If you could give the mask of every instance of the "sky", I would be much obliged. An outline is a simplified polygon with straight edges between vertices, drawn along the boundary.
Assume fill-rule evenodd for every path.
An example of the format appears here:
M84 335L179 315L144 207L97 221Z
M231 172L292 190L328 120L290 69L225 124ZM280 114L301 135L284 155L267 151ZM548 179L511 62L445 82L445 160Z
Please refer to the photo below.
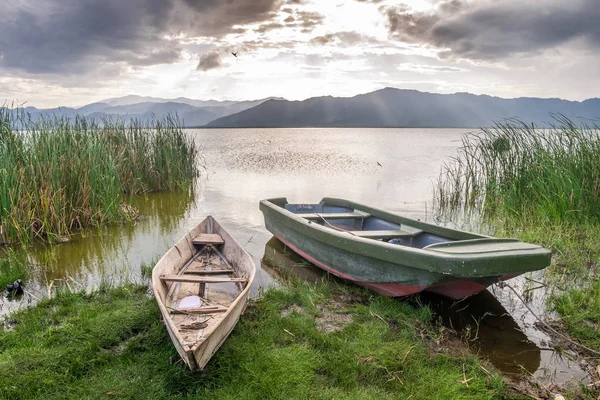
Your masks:
M168 98L251 100L274 96L295 100L324 95L349 96L389 87L444 93L466 92L504 97L556 97L577 101L600 96L600 0L158 0L2 0L0 7L0 100L39 107L80 106L109 98L132 94Z

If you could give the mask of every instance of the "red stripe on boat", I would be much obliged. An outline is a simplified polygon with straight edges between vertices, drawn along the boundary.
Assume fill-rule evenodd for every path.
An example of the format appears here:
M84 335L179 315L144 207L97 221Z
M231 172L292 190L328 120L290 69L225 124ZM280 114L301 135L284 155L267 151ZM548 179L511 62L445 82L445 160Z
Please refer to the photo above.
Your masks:
M337 276L373 290L381 294L392 297L401 297L409 295L425 290L456 299L462 299L476 294L486 289L486 287L476 282L463 280L459 281L445 282L428 286L409 285L397 283L389 283L369 282L361 281L348 274L340 272L317 260L313 257L276 235L274 236L295 252L315 265ZM514 276L505 275L501 278L509 279Z

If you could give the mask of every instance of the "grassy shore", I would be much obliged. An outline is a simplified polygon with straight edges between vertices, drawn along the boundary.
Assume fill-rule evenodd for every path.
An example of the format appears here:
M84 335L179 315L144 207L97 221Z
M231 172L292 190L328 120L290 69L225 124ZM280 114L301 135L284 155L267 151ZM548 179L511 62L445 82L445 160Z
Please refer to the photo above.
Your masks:
M559 328L566 329L573 337L596 350L600 349L600 200L600 128L596 125L576 125L565 118L557 118L553 129L541 130L518 121L510 121L465 137L456 159L446 165L438 183L436 200L440 214L452 215L457 213L478 218L496 235L514 237L545 246L553 251L552 265L545 271L544 281L552 289L548 300L549 306L560 314L564 322Z
M133 218L137 213L128 205L127 196L150 191L175 190L190 190L197 175L197 148L193 141L182 132L178 119L168 116L147 126L135 121L127 122L109 119L97 120L86 118L49 118L34 122L17 111L0 108L0 230L0 242L27 242L33 239L62 240L76 230L113 221Z
M442 333L431 325L431 316L427 308L415 309L405 303L334 283L323 284L291 283L282 289L270 290L250 305L234 331L203 372L191 373L183 365L169 340L154 299L148 296L146 286L132 285L111 289L103 288L91 294L61 292L57 297L11 315L6 324L11 327L0 332L0 399L56 398L185 399L190 398L235 399L287 398L386 399L406 398L419 399L504 398L512 397L504 382L493 370L473 356L454 349L434 350L432 345L442 340Z

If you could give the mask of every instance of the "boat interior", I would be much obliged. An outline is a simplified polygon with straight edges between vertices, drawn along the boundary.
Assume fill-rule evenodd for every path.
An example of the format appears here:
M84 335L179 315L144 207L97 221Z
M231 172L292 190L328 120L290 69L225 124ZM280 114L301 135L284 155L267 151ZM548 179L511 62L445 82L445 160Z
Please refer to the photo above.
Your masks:
M416 248L422 248L434 244L454 241L454 239L433 234L413 226L391 222L381 218L373 216L361 210L324 204L285 204L284 208L293 213L312 222L335 230L347 232L355 236Z
M184 346L192 346L201 341L210 334L248 283L248 279L242 276L223 254L220 249L224 242L222 237L218 234L210 234L202 233L195 237L192 242L197 250L190 260L185 263L176 275L165 275L159 276L166 288L165 305L175 326L178 330Z

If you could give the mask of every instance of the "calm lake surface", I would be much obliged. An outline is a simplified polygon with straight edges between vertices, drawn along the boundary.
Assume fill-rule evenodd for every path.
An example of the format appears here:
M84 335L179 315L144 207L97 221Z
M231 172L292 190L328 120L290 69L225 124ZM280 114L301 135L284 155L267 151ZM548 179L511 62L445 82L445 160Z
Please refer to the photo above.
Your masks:
M270 197L287 197L289 201L307 203L320 201L322 197L341 197L432 222L433 187L443 165L456 155L462 134L468 130L446 129L316 129L250 129L188 130L202 149L202 176L194 195L166 193L150 194L133 200L144 218L134 224L104 227L57 246L37 246L27 250L29 260L35 269L35 279L26 286L30 293L19 301L0 300L0 316L48 295L48 286L92 289L104 281L115 284L127 281L141 281L141 265L153 263L183 235L208 215L214 216L251 254L257 264L257 274L252 290L255 296L261 288L277 285L277 277L288 264L288 273L297 273L299 260L283 251L263 225L263 218L258 208L259 200ZM547 349L550 338L534 326L535 320L507 291L496 288L458 306L445 300L425 298L450 326L458 330L473 331L474 345L506 374L528 370L538 379L562 382L585 377L581 369ZM531 306L539 312L543 311L544 293L534 293ZM303 266L299 275L318 276L322 272ZM517 288L523 280L511 280ZM273 258L282 268L273 268ZM497 317L486 315L491 308Z

